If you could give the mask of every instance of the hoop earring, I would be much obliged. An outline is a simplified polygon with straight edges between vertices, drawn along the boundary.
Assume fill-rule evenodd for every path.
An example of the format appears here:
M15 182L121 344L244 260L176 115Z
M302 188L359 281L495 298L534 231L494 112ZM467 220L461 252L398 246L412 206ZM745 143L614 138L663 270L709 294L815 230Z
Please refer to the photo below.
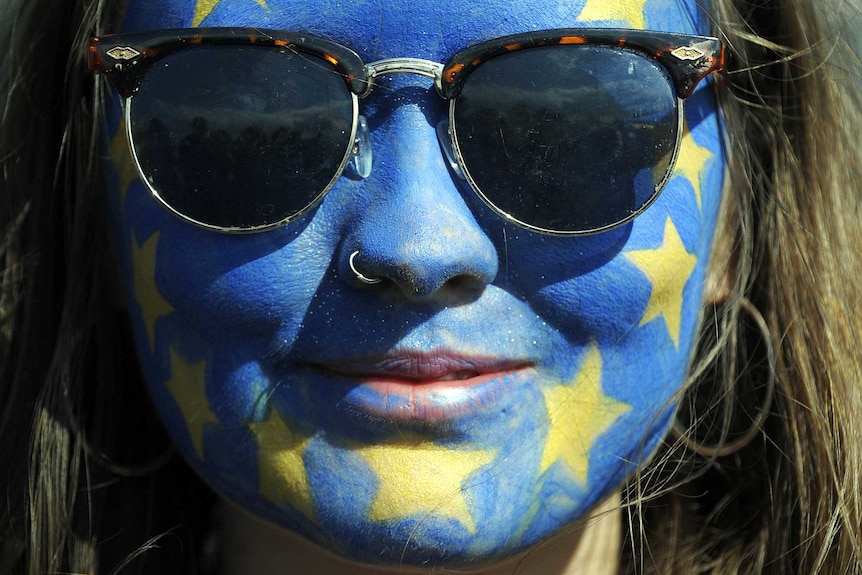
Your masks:
M72 432L79 438L83 450L86 457L111 473L116 476L126 478L138 478L151 475L166 465L173 458L175 450L173 444L169 444L164 450L149 461L134 466L126 465L116 462L108 455L91 445L79 424L77 420L69 393L68 376L67 370L64 370L62 379L64 402L66 413Z
M111 456L91 444L83 427L79 422L78 415L72 396L70 383L72 379L73 361L82 357L89 342L94 339L92 334L98 321L91 323L89 328L84 328L71 337L69 357L62 364L60 371L62 398L67 420L71 431L81 444L85 457L116 476L126 478L138 478L151 475L166 465L173 457L175 453L175 448L172 442L168 441L167 447L148 461L133 465L129 465L115 461Z
M751 419L749 426L735 438L728 441L733 413L729 401L740 398L736 392L740 379L737 374L741 353L737 335L744 327L729 335L729 361L724 362L732 369L725 379L726 384L722 385L721 378L713 377L715 370L717 357L713 357L708 367L700 370L695 376L695 382L687 386L688 394L696 393L702 385L710 386L721 385L721 391L729 397L723 403L725 411L723 415L718 440L713 444L709 444L692 436L696 427L704 425L704 419L707 426L714 429L714 418L703 418L696 413L696 409L690 408L689 424L681 423L679 416L686 404L682 403L673 424L673 431L677 438L687 449L707 458L714 459L727 456L737 452L749 444L761 431L771 409L774 393L776 368L775 355L768 326L759 310L747 298L743 297L739 300L740 308L750 319L759 334L765 350L768 374L766 378L764 395L758 410ZM743 350L745 364L742 371L750 373L756 369ZM756 385L746 391L750 395L756 394ZM713 400L706 411L710 411L718 402ZM697 403L697 397L690 399L690 405Z

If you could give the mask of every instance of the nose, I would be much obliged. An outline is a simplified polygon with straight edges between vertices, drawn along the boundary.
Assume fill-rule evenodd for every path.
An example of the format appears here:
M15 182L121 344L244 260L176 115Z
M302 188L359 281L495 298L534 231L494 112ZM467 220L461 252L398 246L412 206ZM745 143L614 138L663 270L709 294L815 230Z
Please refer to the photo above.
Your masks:
M362 206L351 218L339 256L340 276L356 287L395 292L411 300L425 300L446 295L450 297L477 293L493 280L497 273L498 257L495 247L473 216L451 175L438 142L434 118L426 115L429 110L440 111L442 101L432 92L425 92L427 98L435 99L434 103L402 100L371 133L374 163L369 177L363 181ZM412 89L389 91L389 99L397 92L414 95L421 92ZM369 284L368 279L382 281Z

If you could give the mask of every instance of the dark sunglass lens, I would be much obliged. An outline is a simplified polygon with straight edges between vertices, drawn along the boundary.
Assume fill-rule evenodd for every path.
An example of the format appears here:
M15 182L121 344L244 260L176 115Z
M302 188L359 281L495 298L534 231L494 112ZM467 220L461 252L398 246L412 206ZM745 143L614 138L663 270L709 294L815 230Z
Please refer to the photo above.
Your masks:
M355 105L343 77L322 59L285 50L251 46L197 46L161 58L147 71L130 105L131 132L136 155L151 187L168 206L190 220L213 227L247 229L271 225L293 217L317 201L330 184L348 153Z
M619 223L655 199L657 185L663 182L670 166L678 132L677 97L665 69L650 59L625 49L584 45L559 45L510 52L482 64L468 77L462 93L454 105L456 141L469 175L487 201L499 211L529 226L551 231L566 232L595 231Z

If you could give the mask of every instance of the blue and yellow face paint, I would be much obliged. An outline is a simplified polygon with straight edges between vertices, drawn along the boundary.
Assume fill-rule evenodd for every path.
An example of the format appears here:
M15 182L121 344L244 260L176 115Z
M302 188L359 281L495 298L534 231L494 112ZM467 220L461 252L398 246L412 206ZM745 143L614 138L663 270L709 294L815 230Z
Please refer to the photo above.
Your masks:
M374 168L366 180L341 178L319 207L290 225L260 234L226 235L195 228L164 211L139 181L125 147L118 105L111 112L106 140L112 221L142 365L156 406L186 459L217 491L247 509L347 557L371 562L456 565L487 561L513 554L552 536L614 491L652 454L666 432L692 349L724 168L716 103L707 82L687 102L682 146L672 179L656 203L629 225L594 236L565 238L538 235L504 223L449 175L433 129L446 107L421 77L388 78L362 105L371 121ZM707 21L693 0L424 2L420 3L259 0L131 0L124 26L126 30L202 26L252 26L307 31L353 47L368 61L402 55L441 61L459 48L481 40L529 30L584 25L705 33ZM482 282L424 293L360 285L346 272L346 258L357 248L410 270L412 279L439 286L453 265Z

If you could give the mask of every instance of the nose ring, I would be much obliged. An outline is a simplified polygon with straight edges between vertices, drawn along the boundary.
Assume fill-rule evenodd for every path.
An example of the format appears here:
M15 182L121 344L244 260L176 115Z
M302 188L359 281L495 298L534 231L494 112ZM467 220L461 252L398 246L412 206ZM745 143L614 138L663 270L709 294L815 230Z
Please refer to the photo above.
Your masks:
M359 271L356 267L354 263L355 257L359 254L359 250L356 250L350 255L349 260L349 266L351 270L356 276L359 281L366 284L376 284L381 282L383 280L380 278L374 278L366 276Z

